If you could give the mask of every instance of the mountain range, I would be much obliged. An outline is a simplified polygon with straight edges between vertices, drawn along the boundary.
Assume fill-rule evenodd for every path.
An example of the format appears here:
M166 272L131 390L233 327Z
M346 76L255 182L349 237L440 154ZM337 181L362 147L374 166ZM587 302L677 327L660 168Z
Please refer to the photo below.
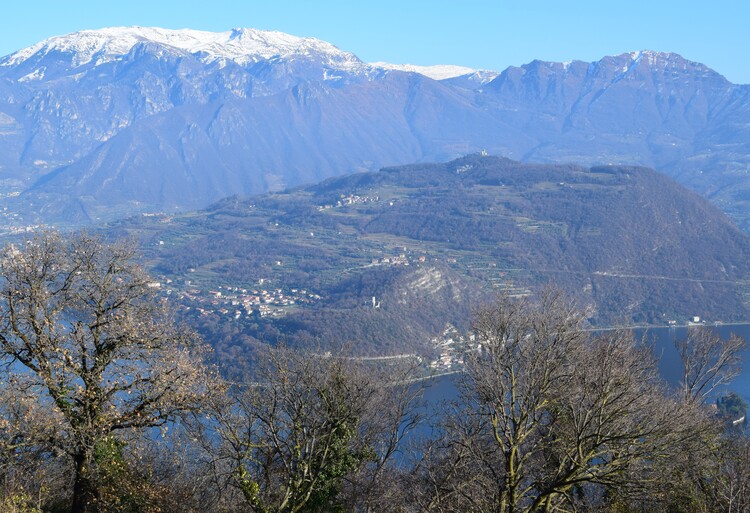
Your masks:
M174 212L203 207L225 196L276 191L330 177L414 162L443 161L480 151L530 162L566 162L584 165L643 165L658 169L712 201L747 230L750 226L750 86L732 84L713 70L675 54L644 51L606 57L596 62L553 63L536 61L498 73L455 67L419 68L366 62L321 40L243 28L222 33L133 27L85 31L49 39L0 59L0 222L5 229L45 223L81 225L146 212Z

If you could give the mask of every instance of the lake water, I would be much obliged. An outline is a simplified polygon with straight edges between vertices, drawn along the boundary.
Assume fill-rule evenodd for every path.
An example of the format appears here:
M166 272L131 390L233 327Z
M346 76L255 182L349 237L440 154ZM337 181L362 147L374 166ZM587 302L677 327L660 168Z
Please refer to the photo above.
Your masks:
M680 366L679 357L674 345L676 340L683 339L687 336L688 328L684 327L676 328L654 328L647 330L636 330L637 337L645 334L648 340L652 342L656 354L659 358L659 367L662 374L668 382L676 385L680 378ZM743 353L743 367L741 373L728 385L717 392L723 394L733 390L750 404L750 349L746 349ZM723 338L727 338L733 333L744 338L750 345L750 324L742 325L724 325L713 327Z
M662 375L670 384L677 385L680 379L680 363L678 354L675 348L675 340L686 338L688 327L668 328L637 329L633 331L638 338L645 337L648 342L653 345L654 351L659 360L659 368ZM456 383L457 375L437 377L430 383L425 391L425 398L429 404L434 404L443 399L451 399L457 396ZM750 348L743 353L743 368L741 373L735 378L731 384L718 391L720 395L733 390L750 404ZM723 337L727 338L733 333L744 338L750 343L750 324L743 325L721 325L713 328Z
M678 354L674 344L675 340L685 338L687 334L688 328L684 327L662 328L638 329L634 330L635 336L640 339L645 336L648 343L652 345L655 354L659 359L659 368L662 375L670 384L677 386L680 379L680 363ZM424 393L426 419L439 412L439 406L442 401L449 401L458 398L458 391L457 382L462 378L460 374L455 373L447 375L437 376L426 383ZM741 374L737 376L731 384L718 391L719 396L733 390L750 404L750 348L743 353L744 364ZM722 337L727 338L734 333L746 339L750 345L750 324L745 325L727 325L714 327ZM432 436L430 422L426 420L407 436L407 440L413 441Z

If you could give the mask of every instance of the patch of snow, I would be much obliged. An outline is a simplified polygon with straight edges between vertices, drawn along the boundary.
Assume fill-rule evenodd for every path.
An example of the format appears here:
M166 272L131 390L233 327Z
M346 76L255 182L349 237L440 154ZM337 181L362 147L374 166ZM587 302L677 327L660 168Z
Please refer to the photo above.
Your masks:
M0 112L0 126L3 126L14 125L17 123L16 119L6 113Z
M473 73L471 78L475 80L481 84L485 84L490 82L499 76L500 74L499 72L487 70L480 70L474 73Z
M478 70L462 66L452 65L443 65L423 66L408 64L394 64L383 62L370 63L371 66L383 69L417 73L426 76L435 80L444 80L474 73Z
M330 73L329 70L325 69L324 72L323 76L323 80L328 81L335 81L343 79L344 77L340 75Z
M45 73L45 69L46 68L42 67L18 79L19 82L24 82L34 80L40 80L44 78Z

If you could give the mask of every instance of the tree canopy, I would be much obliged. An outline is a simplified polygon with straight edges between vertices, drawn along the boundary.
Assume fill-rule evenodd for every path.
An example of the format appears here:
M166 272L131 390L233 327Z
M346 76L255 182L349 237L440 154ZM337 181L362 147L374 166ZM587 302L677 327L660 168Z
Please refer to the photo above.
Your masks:
M6 428L17 433L16 440L26 444L45 444L53 451L67 454L74 461L73 512L98 510L97 472L104 468L95 461L95 455L118 434L162 426L184 413L199 409L208 393L212 372L202 364L205 349L191 332L174 326L167 306L153 294L149 277L136 261L133 247L125 242L108 244L97 237L83 234L67 237L45 232L21 246L9 245L4 249L0 262L0 355L2 361L6 422Z

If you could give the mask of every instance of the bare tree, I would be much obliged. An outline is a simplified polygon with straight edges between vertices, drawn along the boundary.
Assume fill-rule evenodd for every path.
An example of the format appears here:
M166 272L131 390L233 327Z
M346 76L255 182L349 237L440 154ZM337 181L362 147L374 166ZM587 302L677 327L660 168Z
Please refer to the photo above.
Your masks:
M133 246L122 242L109 245L96 237L85 234L64 238L54 233L43 233L21 247L9 246L4 249L0 263L0 355L3 361L4 382L13 395L30 404L30 411L44 412L48 421L43 432L25 433L27 439L44 439L58 451L70 455L73 465L72 511L76 513L97 509L97 473L105 470L95 456L118 444L117 435L165 425L181 414L200 408L209 391L207 384L213 375L202 363L205 349L191 332L176 328L164 303L154 296L148 276L136 262Z
M353 378L369 382L370 393L365 412L361 417L358 431L360 440L366 447L367 458L352 472L345 477L344 497L347 511L360 511L364 513L394 511L401 511L400 507L405 502L403 485L404 463L410 456L409 452L416 449L415 436L413 432L423 426L425 414L422 401L426 381L414 378L420 362L412 360L395 360L380 368L374 368L348 361L349 373Z
M651 469L653 462L668 457L676 442L692 435L689 410L668 396L658 376L653 358L634 341L631 333L613 331L597 337L582 329L582 314L559 291L546 290L538 301L505 297L478 312L474 328L481 349L467 357L467 370L461 386L461 397L444 427L446 442L435 444L427 452L428 460L419 472L423 489L430 490L418 497L421 509L428 511L461 511L518 513L571 511L579 501L576 497L595 485L622 492L643 484L654 475Z
M687 337L676 341L675 345L679 353L683 367L683 375L681 381L681 395L684 400L702 403L709 397L716 388L729 383L741 372L742 352L747 346L744 339L734 334L725 340L714 330L704 327L689 327Z
M719 464L717 471L713 474L711 482L704 488L710 493L709 497L717 507L716 509L728 513L745 513L750 511L750 442L744 437L725 440L720 449L714 462Z
M233 403L217 410L215 427L219 432L221 446L215 449L218 470L227 472L231 481L241 492L250 511L268 513L357 511L381 510L391 490L384 486L391 461L403 437L418 421L414 406L420 387L405 381L412 375L404 368L374 369L356 359L298 353L285 348L269 349L260 366L256 385L241 387Z
M672 460L676 452L698 439L707 427L706 418L696 406L675 401L658 373L652 353L638 343L629 331L612 331L590 338L571 353L571 375L564 388L557 390L550 409L552 417L547 433L546 457L537 497L531 506L543 506L542 511L556 511L556 503L572 502L571 491L585 483L604 485L608 491L627 496L637 495L649 496L652 481L661 477L653 465L664 460Z
M500 479L498 500L500 511L515 512L526 506L531 496L539 494L527 482L533 460L541 457L545 433L552 424L550 402L568 382L571 371L570 356L586 337L581 329L582 315L558 291L546 291L538 304L525 300L514 301L507 298L486 309L479 311L473 328L481 344L481 352L468 359L467 380L464 385L464 393L471 398L475 408L476 423L485 424L493 450L484 454L494 454L499 460L483 462Z

